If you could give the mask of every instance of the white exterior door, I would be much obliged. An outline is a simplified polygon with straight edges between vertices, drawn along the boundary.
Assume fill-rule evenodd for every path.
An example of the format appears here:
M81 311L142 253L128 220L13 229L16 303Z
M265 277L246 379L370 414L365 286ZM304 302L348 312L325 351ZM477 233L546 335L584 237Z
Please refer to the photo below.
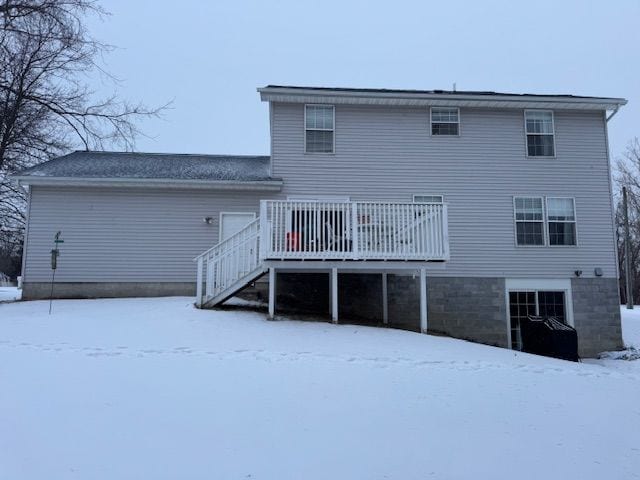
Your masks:
M218 278L223 284L227 285L236 279L250 273L251 265L251 261L254 245L251 241L249 243L237 245L235 253L224 258L219 262ZM235 212L222 212L220 219L220 241L224 241L242 229L255 219L255 213Z
M225 240L243 228L249 223L255 219L255 213L233 212L222 212L220 222L220 241Z

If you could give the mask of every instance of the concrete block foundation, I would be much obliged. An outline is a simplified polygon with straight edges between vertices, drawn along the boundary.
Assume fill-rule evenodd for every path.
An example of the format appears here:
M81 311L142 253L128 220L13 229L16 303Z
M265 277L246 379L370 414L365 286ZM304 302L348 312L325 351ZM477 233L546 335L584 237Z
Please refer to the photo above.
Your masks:
M509 322L506 306L505 278L449 277L427 276L427 289L428 330L433 333L440 333L453 337L507 348ZM574 324L578 332L580 356L592 357L603 351L616 350L623 347L617 278L572 278L571 285ZM316 315L322 318L330 318L330 281L328 272L316 273L278 273L276 285L276 311L280 313L300 313ZM338 273L338 308L340 321L376 325L383 324L382 273ZM54 297L67 299L172 296L195 296L195 282L60 282L55 284ZM389 325L418 331L420 323L420 283L417 275L387 274ZM50 283L24 282L23 300L48 299L50 292ZM241 297L265 300L268 286L265 276L237 295Z

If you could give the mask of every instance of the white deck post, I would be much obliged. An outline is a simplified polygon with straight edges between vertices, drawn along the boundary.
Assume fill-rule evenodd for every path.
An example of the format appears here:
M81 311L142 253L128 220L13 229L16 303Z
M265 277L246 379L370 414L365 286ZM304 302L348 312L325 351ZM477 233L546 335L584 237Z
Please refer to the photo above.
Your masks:
M204 263L203 261L203 257L199 257L197 261L196 294L196 305L199 309L202 305L202 295L203 291L202 287L203 279L203 267Z
M444 252L444 259L449 261L450 257L449 243L448 226L448 206L445 204L443 204L442 209L442 226L441 224Z
M338 272L337 268L331 268L331 306L332 322L337 324L338 322Z
M274 319L275 309L275 302L276 294L275 296L276 288L276 281L275 268L271 267L269 269L269 300L268 311L269 319Z
M422 333L427 333L427 294L426 271L423 267L420 270L420 327Z
M259 259L264 260L267 256L267 252L271 250L269 243L270 243L271 237L270 225L268 221L267 212L267 204L266 200L260 200L260 217L259 240Z
M358 219L358 204L355 202L351 202L351 229L352 255L352 259L357 260L359 256L359 242Z
M388 324L388 294L387 273L382 273L382 297L383 319L383 324Z

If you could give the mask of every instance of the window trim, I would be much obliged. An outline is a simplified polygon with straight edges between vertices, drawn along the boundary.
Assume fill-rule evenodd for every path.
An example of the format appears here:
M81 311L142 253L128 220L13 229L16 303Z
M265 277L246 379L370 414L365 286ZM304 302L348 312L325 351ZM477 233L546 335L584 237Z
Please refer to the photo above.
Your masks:
M525 109L523 112L524 126L525 152L526 158L537 159L541 158L548 159L553 159L557 157L556 143L555 120L555 113L553 110L543 109ZM533 133L529 134L527 130L527 112L551 113L552 130L553 146L553 155L550 156L546 155L529 155L528 144L528 135L550 135L548 134Z
M533 195L519 194L512 197L513 208L514 236L514 243L517 248L539 248L543 247L558 248L575 248L579 247L578 217L577 214L576 201L575 197L567 196L543 195ZM542 199L543 213L543 237L544 243L541 245L522 245L518 244L517 234L516 205L515 203L517 198L537 198ZM548 199L571 199L573 203L573 208L574 218L573 222L569 221L565 222L560 222L552 221L555 223L574 223L575 227L575 244L571 245L550 245L548 209Z
M446 138L452 137L456 138L461 136L461 122L460 107L435 106L431 106L429 110L429 135L432 137L441 138L439 137ZM448 109L453 110L454 108L457 112L458 122L435 122L437 123L458 124L458 133L455 135L433 135L433 112L434 108Z
M579 243L578 234L578 221L576 209L576 204L575 197L565 196L545 196L545 212L546 234L549 239L548 246L552 248L574 248L578 247ZM548 217L548 199L571 199L573 204L573 209L574 221L551 221L554 223L574 223L575 239L575 243L572 245L551 245L550 241L549 226L550 221Z
M412 197L412 202L415 203L425 203L436 204L440 205L444 204L444 195L440 194L413 194ZM416 197L420 197L418 196L423 196L440 197L440 202L418 202L416 201Z
M336 134L335 111L335 105L329 104L305 103L303 109L304 109L303 116L303 139L304 149L303 151L305 155L335 155ZM333 129L313 128L307 128L307 106L322 107L332 107L332 117ZM332 140L333 138L332 151L330 152L308 152L307 149L306 134L308 130L313 131L329 131L333 132Z
M514 226L513 224L514 234L514 242L516 247L523 248L537 248L546 247L548 244L547 239L546 216L546 201L544 196L540 195L514 195L512 199L513 216ZM517 224L520 222L537 222L542 223L543 229L543 244L539 245L528 245L526 244L522 245L518 243L517 230ZM516 219L516 198L533 198L541 200L542 208L542 220L525 221Z
M505 283L506 324L507 330L508 348L512 350L511 326L509 293L512 291L565 291L565 297L566 323L570 326L575 328L571 282L571 279L534 279L506 278ZM538 302L536 297L536 310L538 307Z

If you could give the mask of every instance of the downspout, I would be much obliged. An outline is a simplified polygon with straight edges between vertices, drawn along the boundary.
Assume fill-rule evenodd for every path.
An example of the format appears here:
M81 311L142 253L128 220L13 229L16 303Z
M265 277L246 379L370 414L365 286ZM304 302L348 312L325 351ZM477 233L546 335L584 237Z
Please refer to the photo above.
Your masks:
M602 114L605 121L604 126L605 139L606 155L608 171L608 179L610 199L610 209L612 234L613 242L614 254L613 256L615 265L616 277L616 281L618 288L618 296L620 291L620 268L618 256L618 241L615 220L615 216L616 208L614 202L614 197L611 159L608 132L608 122L617 112L619 110L619 106L617 106L612 114L607 117L605 112Z

